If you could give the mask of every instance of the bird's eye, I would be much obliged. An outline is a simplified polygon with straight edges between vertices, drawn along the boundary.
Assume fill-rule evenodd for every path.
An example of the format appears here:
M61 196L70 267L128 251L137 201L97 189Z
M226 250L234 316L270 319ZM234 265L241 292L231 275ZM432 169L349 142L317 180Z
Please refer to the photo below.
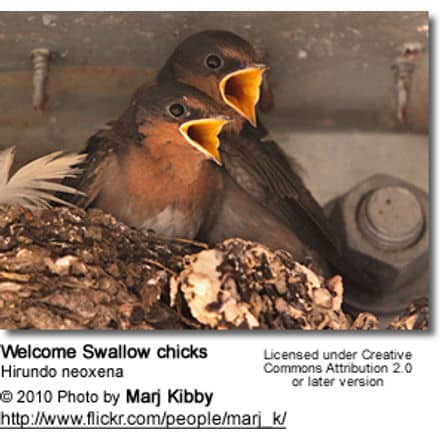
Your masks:
M178 103L174 103L170 105L169 104L168 111L173 117L178 118L182 116L185 112L186 111L184 106L182 104Z
M207 56L205 60L205 65L209 68L213 70L215 70L219 68L223 64L223 60L217 55L215 54L211 54Z

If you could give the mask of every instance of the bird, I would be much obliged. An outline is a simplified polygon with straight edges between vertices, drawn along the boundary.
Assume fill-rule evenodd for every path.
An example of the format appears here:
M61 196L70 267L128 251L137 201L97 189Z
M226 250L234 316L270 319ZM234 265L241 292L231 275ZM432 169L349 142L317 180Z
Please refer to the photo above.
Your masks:
M286 249L298 260L305 261L311 256L310 249L305 246L296 234L265 206L241 187L227 171L220 153L221 133L233 121L212 98L191 86L176 82L169 82L156 85L142 86L134 93L126 110L115 120L89 138L84 152L87 156L79 176L67 179L63 183L81 191L80 195L65 195L69 202L84 208L99 208L128 225L147 232L151 231L167 237L202 240L212 245L227 238L237 237L262 243L272 249Z
M165 85L147 87L128 107L119 118L111 122L88 139L84 153L88 154L79 177L66 179L65 184L75 188L85 194L68 197L68 201L83 208L100 208L130 226L146 231L152 231L169 237L194 239L213 210L218 199L215 194L222 194L222 176L216 164L219 160L218 147L219 143L218 134L227 122L226 117L213 111L207 111L196 95L189 93L185 85L169 83Z
M206 93L221 106L221 111L232 119L222 134L220 150L224 165L228 173L234 178L235 182L270 210L297 234L306 245L328 258L332 259L341 252L339 239L327 219L320 205L306 186L302 177L302 168L294 159L288 158L279 145L274 141L267 137L267 130L258 123L256 108L260 98L260 89L267 67L259 63L256 51L251 44L236 34L226 31L203 31L190 36L177 47L165 63L158 75L158 83L172 80L191 85Z
M236 34L226 31L204 31L193 34L180 43L165 63L159 72L157 78L158 82L176 81L186 83L202 91L221 104L232 109L243 118L241 125L246 126L245 122L251 125L255 131L263 135L267 132L257 120L256 108L257 104L262 103L269 107L272 97L270 85L265 76L268 67L260 62L257 52L251 44Z

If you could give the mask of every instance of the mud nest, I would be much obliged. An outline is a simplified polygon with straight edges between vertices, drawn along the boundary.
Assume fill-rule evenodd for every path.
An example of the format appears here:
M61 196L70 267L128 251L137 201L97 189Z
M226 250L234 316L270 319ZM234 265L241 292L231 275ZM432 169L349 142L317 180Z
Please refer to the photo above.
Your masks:
M295 261L284 251L273 252L260 244L236 239L227 240L210 249L202 243L161 237L152 233L146 234L128 227L102 211L61 208L30 210L19 207L0 206L0 328L13 329L273 329L335 330L378 329L378 319L370 313L361 313L354 318L343 311L343 284L340 275L326 280ZM428 328L428 304L422 301L414 304L389 326L394 329Z

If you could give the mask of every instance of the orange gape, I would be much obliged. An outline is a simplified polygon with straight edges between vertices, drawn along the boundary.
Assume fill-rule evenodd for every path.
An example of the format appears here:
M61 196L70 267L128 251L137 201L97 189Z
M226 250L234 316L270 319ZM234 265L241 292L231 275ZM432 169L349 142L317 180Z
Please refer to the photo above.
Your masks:
M225 103L227 104L243 117L249 121L254 127L257 125L256 114L256 106L260 98L260 88L263 78L263 74L266 69L266 66L255 66L235 71L225 76L220 82L219 86L221 95Z

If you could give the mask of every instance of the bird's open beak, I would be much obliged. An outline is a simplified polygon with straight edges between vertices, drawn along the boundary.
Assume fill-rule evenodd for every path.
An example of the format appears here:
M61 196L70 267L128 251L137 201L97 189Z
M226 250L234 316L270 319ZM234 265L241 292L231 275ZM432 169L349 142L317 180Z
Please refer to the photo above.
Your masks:
M227 117L219 116L220 117L193 120L183 123L179 128L180 132L191 145L214 161L219 165L222 165L222 163L219 151L220 141L218 137L224 125L229 122Z
M225 76L220 83L220 92L224 101L246 119L254 126L257 124L255 107L260 98L260 86L262 82L264 73L268 68L264 65L259 64L243 69L235 71Z

